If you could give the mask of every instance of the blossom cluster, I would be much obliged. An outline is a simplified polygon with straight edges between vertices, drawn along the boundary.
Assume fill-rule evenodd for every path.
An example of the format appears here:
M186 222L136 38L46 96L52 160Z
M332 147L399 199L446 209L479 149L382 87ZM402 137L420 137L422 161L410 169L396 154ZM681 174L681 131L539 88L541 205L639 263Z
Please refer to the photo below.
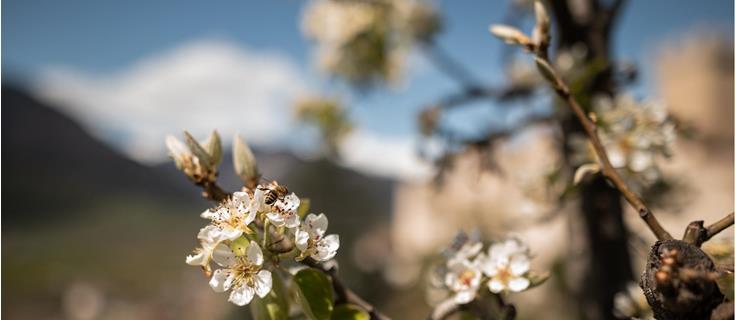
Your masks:
M210 279L209 284L216 293L230 291L229 301L240 306L248 304L256 295L262 298L269 293L272 287L272 275L266 262L270 255L265 255L263 251L268 252L268 232L273 231L292 240L300 253L296 260L311 258L317 261L325 261L333 258L339 246L339 235L325 235L328 222L324 214L309 214L301 221L299 214L300 199L293 193L277 197L273 202L267 200L274 197L271 187L260 185L255 188L236 192L217 206L202 212L201 217L210 221L208 225L201 229L197 237L201 245L192 254L186 257L186 264L201 267ZM275 229L269 229L267 225L273 225ZM212 272L212 265L218 268Z
M366 84L379 80L396 81L400 73L405 55L414 42L428 42L439 29L439 21L437 12L425 2L420 0L380 0L376 1L334 0L313 0L304 13L303 24L304 34L316 42L319 67L328 73L341 77L350 82L358 84Z
M599 135L611 163L616 169L622 170L623 176L631 186L639 191L652 185L660 179L660 171L655 159L660 156L667 157L671 156L671 147L676 136L675 125L663 104L646 101L640 102L628 96L621 95L614 98L599 98L593 106L599 129ZM572 143L576 153L573 161L579 164L589 163L597 158L591 145L583 139L579 138ZM598 166L594 163L583 168L588 171L596 171Z
M469 303L475 299L481 290L487 290L494 294L506 292L519 292L529 289L533 284L533 276L530 271L530 251L527 245L517 238L509 238L492 244L483 253L483 243L477 240L477 236L469 236L461 231L455 238L452 245L444 252L444 260L434 271L430 286L444 290L455 303L462 304Z

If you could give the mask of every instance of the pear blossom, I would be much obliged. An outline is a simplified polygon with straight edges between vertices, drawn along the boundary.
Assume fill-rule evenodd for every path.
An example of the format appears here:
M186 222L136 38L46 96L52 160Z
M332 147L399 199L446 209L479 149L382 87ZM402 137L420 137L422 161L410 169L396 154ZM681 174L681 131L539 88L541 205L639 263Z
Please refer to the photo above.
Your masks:
M277 199L270 207L271 211L266 214L266 216L270 222L277 227L285 226L288 228L294 228L298 227L300 223L300 219L297 212L300 204L300 199L292 192L281 199Z
M326 261L331 259L335 256L340 244L338 235L331 235L325 236L326 231L328 224L328 218L322 213L318 215L309 214L299 228L295 231L295 243L297 248L301 251L301 255L296 260L303 259L309 256L318 261Z
M245 232L249 231L248 225L255 219L257 212L261 206L259 202L262 201L262 190L260 195L256 191L252 201L247 192L235 192L232 197L226 200L215 210L207 210L202 213L201 217L212 221L211 225L202 229L199 236L214 242L218 242L224 240L233 240L241 236Z
M253 298L256 295L262 298L270 292L272 287L272 276L270 271L262 269L264 259L262 251L256 242L251 241L246 249L246 256L238 256L226 245L220 244L214 249L213 256L214 261L223 268L214 271L209 283L210 287L216 292L225 292L231 289L228 301L240 306L247 305Z
M498 293L505 291L519 292L529 288L530 281L526 276L530 268L530 262L529 251L526 245L517 239L512 238L502 242L491 245L486 255L482 254L477 258L477 262L483 273L489 277L488 286L489 290L494 293Z
M193 266L200 266L204 270L207 275L211 275L211 270L210 263L214 249L218 243L209 240L205 238L206 239L201 239L201 247L195 248L191 255L187 255L186 260L186 264Z
M669 157L676 134L675 124L669 117L664 105L659 103L645 101L640 102L628 96L620 96L612 98L600 98L595 101L595 114L598 120L600 139L607 152L608 157L613 167L620 170L625 180L636 192L640 192L644 189L652 185L661 178L660 170L656 162L660 156ZM576 154L573 158L576 165L583 165L596 159L596 154L590 144L582 139L576 138L571 145ZM583 176L583 172L578 175Z
M454 260L464 260L474 258L482 249L482 243L478 239L480 233L474 232L470 235L462 231L455 235L451 245L445 250L443 254L449 261Z
M477 263L475 262L464 259L463 260L453 259L447 265L447 272L445 276L445 285L453 294L452 299L459 304L467 303L471 301L475 298L477 291L480 286L482 278L482 272L478 267Z

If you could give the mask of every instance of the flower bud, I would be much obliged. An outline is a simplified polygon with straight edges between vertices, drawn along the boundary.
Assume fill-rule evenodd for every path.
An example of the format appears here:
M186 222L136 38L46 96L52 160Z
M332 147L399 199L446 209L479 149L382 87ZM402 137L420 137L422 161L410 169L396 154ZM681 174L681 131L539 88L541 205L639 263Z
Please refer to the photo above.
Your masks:
M202 144L202 146L209 155L210 156L214 166L218 166L221 162L222 156L222 145L220 137L215 129L206 140Z
M213 168L213 163L212 158L202 146L193 138L189 132L184 131L185 142L191 152L198 160L200 165L205 166L204 170L205 169L209 169Z
M259 175L258 172L255 158L251 150L242 138L238 135L236 135L233 141L233 163L235 172L246 185L253 184L257 184L257 180Z
M185 144L175 137L171 135L166 135L165 142L166 146L169 151L170 156L174 161L177 168L181 170L186 166L186 163L191 161L192 154L188 148Z
M521 31L513 27L505 25L491 25L489 28L490 33L494 35L509 44L517 44L525 46L528 46L533 44L530 38Z
M547 12L546 8L540 0L536 0L534 3L535 14L536 18L536 23L532 34L533 42L538 46L548 46L550 36L549 32L550 28L550 19Z

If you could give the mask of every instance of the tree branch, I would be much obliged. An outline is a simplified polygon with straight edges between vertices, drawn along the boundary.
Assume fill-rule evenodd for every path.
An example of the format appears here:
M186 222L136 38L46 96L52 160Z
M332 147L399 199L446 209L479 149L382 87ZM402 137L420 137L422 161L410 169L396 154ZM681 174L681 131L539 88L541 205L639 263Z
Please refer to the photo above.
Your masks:
M336 263L329 264L323 263L319 263L310 258L308 258L300 262L310 267L318 269L329 275L332 280L332 284L336 295L335 303L348 303L356 305L368 312L371 320L390 320L390 318L383 314L357 294L346 286L337 275L337 270Z
M731 213L714 223L706 227L706 233L705 242L722 231L733 225L735 222L734 212Z
M558 96L568 104L585 130L602 165L602 173L620 192L629 204L638 212L640 216L659 240L668 240L673 238L660 224L652 212L644 203L627 185L612 165L608 157L606 150L601 141L597 133L597 127L595 123L590 120L574 97L572 96L568 87L549 63L548 60L542 59L537 57L537 62L541 71L548 80L552 82L552 86Z

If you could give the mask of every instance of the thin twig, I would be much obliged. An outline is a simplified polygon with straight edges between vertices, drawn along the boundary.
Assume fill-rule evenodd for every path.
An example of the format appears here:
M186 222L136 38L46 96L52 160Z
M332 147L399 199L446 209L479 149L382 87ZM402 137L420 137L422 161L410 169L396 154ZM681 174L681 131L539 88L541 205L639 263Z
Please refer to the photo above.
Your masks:
M479 87L480 81L466 68L460 63L454 59L443 50L434 42L424 43L422 52L426 54L429 59L434 65L439 70L449 77L453 79L464 87Z
M610 162L606 150L601 141L597 133L597 127L595 123L590 120L576 100L571 94L568 87L548 61L537 57L537 61L543 72L547 71L548 80L552 82L552 86L558 96L568 104L584 128L602 165L602 173L620 192L629 204L638 212L640 216L659 240L668 240L673 238L660 224L652 212L644 203L627 185Z
M203 197L211 201L220 202L226 199L230 196L230 193L224 190L213 181L204 181L200 183L195 183L203 189L202 194Z
M731 226L735 223L735 218L734 216L735 212L731 212L731 213L714 223L706 227L706 237L705 241L710 239L717 234Z

